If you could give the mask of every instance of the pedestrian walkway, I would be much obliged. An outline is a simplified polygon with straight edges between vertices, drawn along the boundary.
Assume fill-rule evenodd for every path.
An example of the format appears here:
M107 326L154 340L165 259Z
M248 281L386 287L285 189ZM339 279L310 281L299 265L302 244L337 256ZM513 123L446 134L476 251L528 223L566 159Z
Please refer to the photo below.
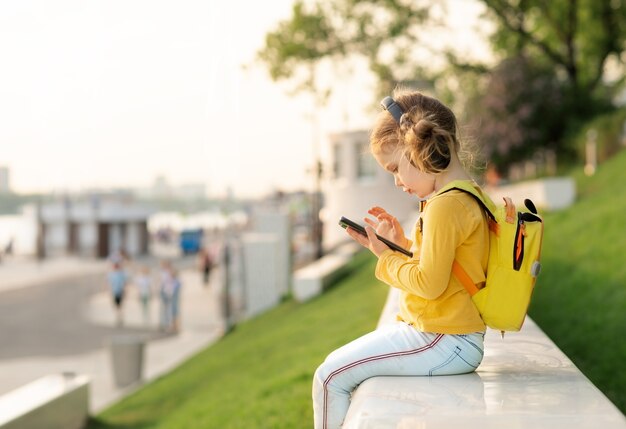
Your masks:
M145 344L143 376L143 382L151 380L171 370L222 336L224 328L220 315L221 283L222 279L218 268L212 275L211 284L207 287L202 284L201 274L197 270L183 269L180 273L182 283L180 332L149 341ZM32 356L0 360L0 395L48 374L64 372L73 372L87 375L91 378L90 399L90 412L94 414L136 389L139 385L119 388L114 384L108 344L103 344L100 348L72 355L52 356ZM35 276L29 269L29 263L24 261L22 265L2 267L0 293L18 288L41 286L51 278L61 279L88 273L100 273L104 276L108 267L106 262L65 259L43 263ZM146 327L137 291L131 285L124 306L124 327L157 330L159 305L157 296L152 300L149 323ZM82 310L83 316L92 324L111 327L115 325L115 317L109 293L105 289L91 296ZM8 275L6 283L4 274ZM30 267L37 263L31 262Z
M75 257L64 257L47 259L40 261L27 257L17 257L5 258L0 264L0 292L28 287L44 285L50 282L92 273L105 273L109 266L105 260L87 259Z

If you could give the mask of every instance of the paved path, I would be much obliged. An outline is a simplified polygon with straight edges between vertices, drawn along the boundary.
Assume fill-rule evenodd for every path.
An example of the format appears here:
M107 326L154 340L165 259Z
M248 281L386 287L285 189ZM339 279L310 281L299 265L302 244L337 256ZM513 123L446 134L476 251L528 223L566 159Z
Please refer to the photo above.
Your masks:
M206 287L202 285L199 273L192 268L189 260L178 263L183 286L181 300L181 328L178 334L164 334L157 328L159 305L156 299L151 303L149 323L144 320L136 291L131 285L124 304L124 326L115 327L115 317L105 279L107 264L99 261L86 261L83 266L79 261L60 260L40 269L38 277L31 274L26 264L16 268L3 267L0 271L0 278L5 287L0 287L0 394L5 393L37 378L51 373L69 371L87 374L91 379L91 410L95 413L139 386L118 389L114 384L108 345L112 336L123 334L139 335L146 340L144 367L144 380L150 380L170 370L220 337L224 331L219 310L221 276L219 270L213 273L210 286Z

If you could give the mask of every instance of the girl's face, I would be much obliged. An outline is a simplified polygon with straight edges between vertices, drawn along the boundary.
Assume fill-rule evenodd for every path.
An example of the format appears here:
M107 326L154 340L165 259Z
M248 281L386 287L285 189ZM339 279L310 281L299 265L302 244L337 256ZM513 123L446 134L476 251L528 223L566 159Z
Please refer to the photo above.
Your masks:
M402 188L404 192L424 198L435 191L435 177L431 174L423 172L413 166L405 155L400 151L394 150L392 151L382 151L373 155L376 160L383 168L394 176L395 185Z

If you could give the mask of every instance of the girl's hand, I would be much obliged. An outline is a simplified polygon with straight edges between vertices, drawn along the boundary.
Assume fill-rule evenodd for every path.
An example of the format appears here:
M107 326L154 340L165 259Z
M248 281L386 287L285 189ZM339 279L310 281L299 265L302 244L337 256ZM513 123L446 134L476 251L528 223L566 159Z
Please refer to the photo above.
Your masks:
M399 245L406 249L409 249L410 245L409 241L405 236L403 229L398 220L381 207L376 206L367 211L372 216L376 217L376 221L368 218L364 219L367 224L374 228L377 234Z
M370 226L366 226L365 229L367 233L367 237L361 234L355 230L349 227L346 230L348 234L352 238L357 242L363 246L367 248L379 258L383 252L390 248L376 237L374 229Z

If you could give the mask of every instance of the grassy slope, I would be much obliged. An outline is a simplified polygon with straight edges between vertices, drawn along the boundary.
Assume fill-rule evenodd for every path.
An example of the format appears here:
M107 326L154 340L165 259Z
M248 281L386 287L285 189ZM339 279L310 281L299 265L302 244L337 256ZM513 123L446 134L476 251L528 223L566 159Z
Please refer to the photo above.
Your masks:
M352 262L354 272L329 292L305 304L286 302L275 309L241 325L219 342L192 358L173 372L151 383L135 394L111 407L91 422L90 429L155 428L308 428L312 426L311 393L311 381L315 369L328 353L339 346L375 328L387 291L373 276L373 257L368 252L359 254Z
M542 256L544 269L539 278L531 306L530 315L572 360L622 411L626 413L626 343L624 331L626 327L626 221L626 150L601 166L595 176L587 178L580 174L576 175L579 197L574 206L565 211L549 214L545 219L545 238Z

